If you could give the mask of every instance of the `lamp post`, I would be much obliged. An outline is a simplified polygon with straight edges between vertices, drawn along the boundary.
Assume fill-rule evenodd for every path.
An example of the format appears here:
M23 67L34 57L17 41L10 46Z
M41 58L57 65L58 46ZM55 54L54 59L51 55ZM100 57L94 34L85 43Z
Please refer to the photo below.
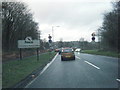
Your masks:
M59 26L52 26L52 31L53 43L54 41L54 27L61 27Z
M52 31L53 43L53 50L54 48L54 27L61 27L59 26L52 26Z

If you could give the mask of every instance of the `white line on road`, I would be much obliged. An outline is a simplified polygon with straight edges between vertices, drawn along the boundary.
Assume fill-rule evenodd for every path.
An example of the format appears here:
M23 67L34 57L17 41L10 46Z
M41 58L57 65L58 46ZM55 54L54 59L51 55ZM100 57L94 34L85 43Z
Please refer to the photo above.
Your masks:
M80 59L77 55L76 58Z
M93 64L87 61L83 61L90 65L96 68L96 69L100 69L100 68Z
M40 75L52 64L58 55L57 53L56 55L52 60L52 61L45 66L38 76L27 85L26 86L25 88L29 88L27 87L34 82L38 77Z
M116 80L120 82L120 79L116 79Z
M40 74L40 75L52 64L56 58L58 54L57 52L57 55L53 58L51 62L46 65Z

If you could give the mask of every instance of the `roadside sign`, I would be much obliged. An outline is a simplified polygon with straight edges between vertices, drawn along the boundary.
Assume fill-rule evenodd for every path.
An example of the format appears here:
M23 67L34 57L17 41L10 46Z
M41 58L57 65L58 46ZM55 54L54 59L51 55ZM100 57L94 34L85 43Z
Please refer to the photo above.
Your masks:
M90 34L94 37L95 35L95 33Z
M93 35L92 40L93 41L95 41L95 37Z
M49 33L48 39L49 38L48 42L51 43L52 43L52 39L51 41L52 35L51 37Z
M49 33L48 39L49 38L50 41L52 37L52 35L51 37Z
M26 37L26 39L24 40L18 40L18 48L39 48L40 46L40 41L38 40L32 40L32 38L30 37Z
M52 43L52 40L49 40L49 43Z
M18 40L18 48L39 48L40 47L40 43L39 40L32 40L32 43L29 43L24 40Z
M25 40L26 43L33 43L33 41L31 37L26 37Z
M20 50L20 60L22 60L22 48L37 48L37 62L39 59L39 52L38 48L40 47L40 40L32 40L32 38L30 37L26 37L25 40L18 40L18 47Z

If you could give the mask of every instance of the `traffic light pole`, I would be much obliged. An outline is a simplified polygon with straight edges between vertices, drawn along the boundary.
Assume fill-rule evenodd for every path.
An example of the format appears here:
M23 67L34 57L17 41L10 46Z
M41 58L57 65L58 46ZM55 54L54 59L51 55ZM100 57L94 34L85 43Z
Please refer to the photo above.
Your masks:
M49 38L48 44L49 42L49 61L51 57L50 56L51 50L50 49L52 41L51 38L52 40L52 35L51 37L49 33L48 40Z

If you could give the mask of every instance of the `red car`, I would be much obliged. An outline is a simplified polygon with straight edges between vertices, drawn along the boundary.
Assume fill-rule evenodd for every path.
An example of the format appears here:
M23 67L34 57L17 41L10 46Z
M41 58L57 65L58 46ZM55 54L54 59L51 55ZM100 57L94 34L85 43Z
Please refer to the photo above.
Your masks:
M75 56L74 52L72 48L66 48L62 49L61 56L61 58L62 62L64 60L75 60Z

